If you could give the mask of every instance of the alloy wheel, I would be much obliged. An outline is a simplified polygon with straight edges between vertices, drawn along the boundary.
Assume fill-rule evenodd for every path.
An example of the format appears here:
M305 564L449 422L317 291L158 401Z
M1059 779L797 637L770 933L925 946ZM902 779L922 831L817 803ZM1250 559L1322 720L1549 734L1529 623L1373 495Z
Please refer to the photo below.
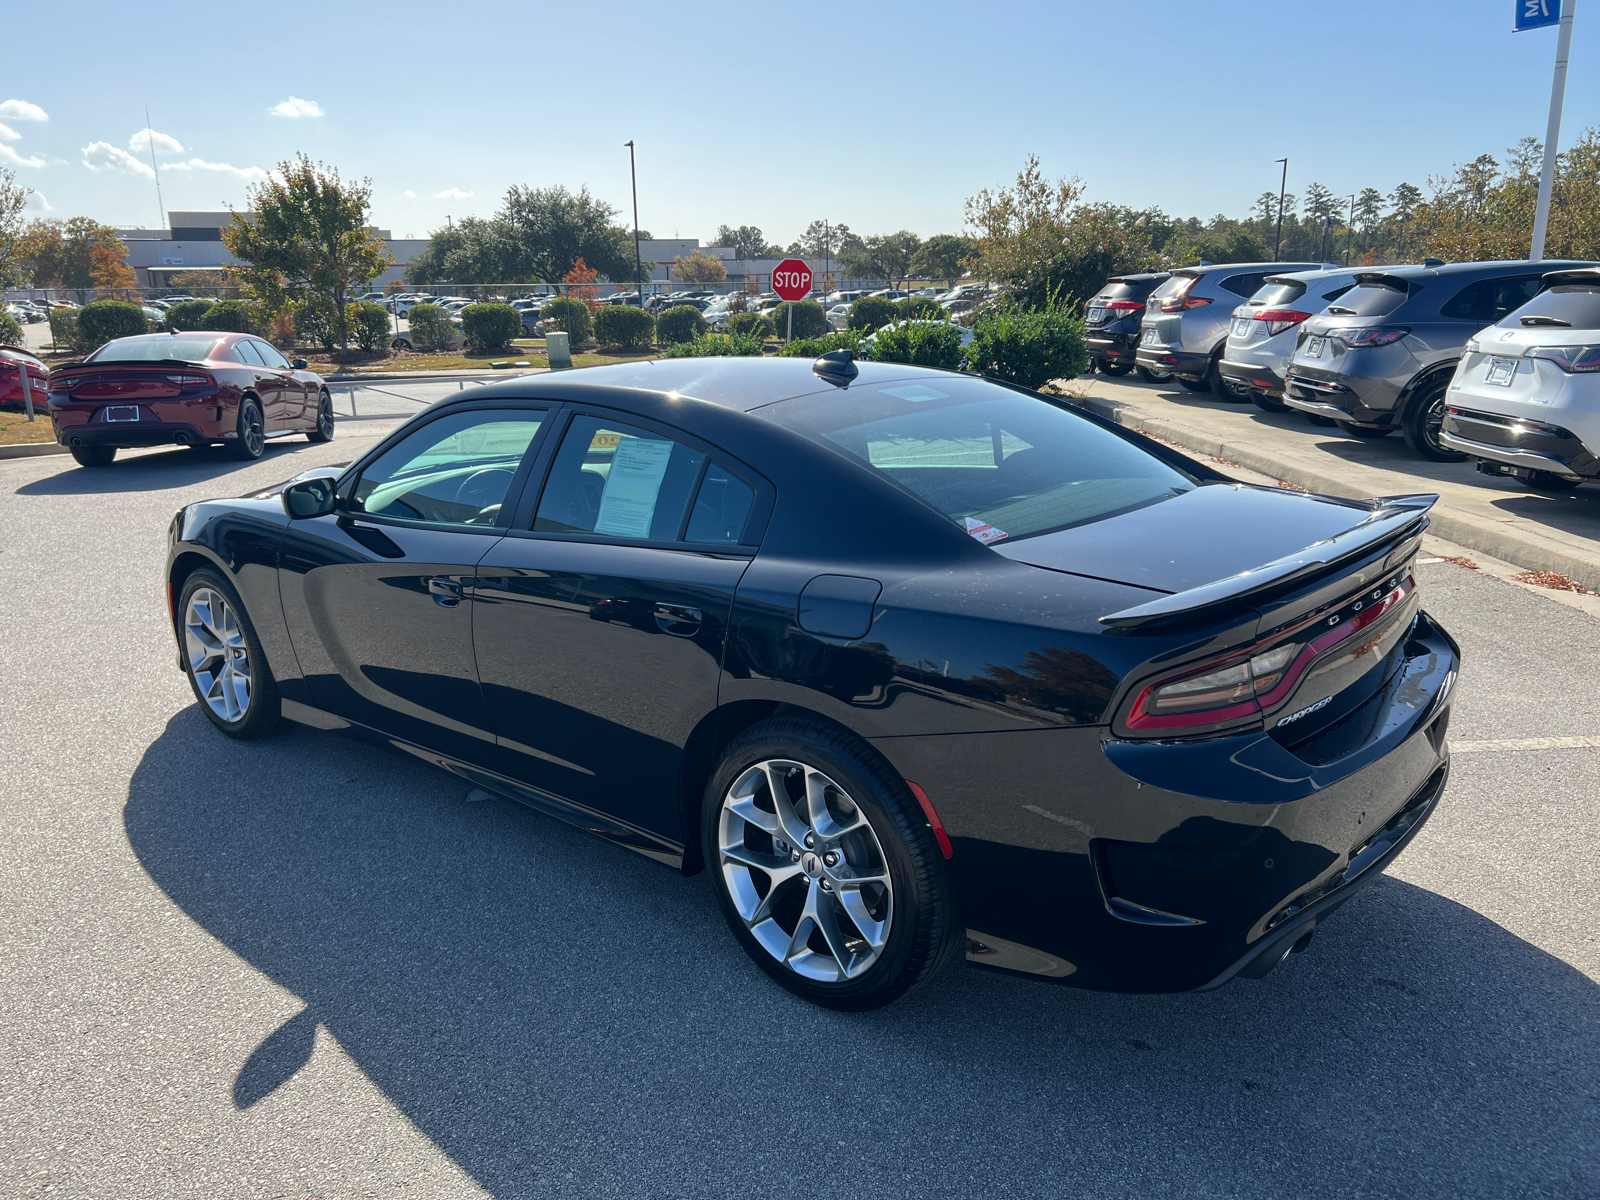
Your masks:
M264 448L264 429L260 409L252 403L245 407L241 425L240 436L252 457L259 455Z
M248 646L236 612L220 592L202 587L195 590L187 601L184 617L184 646L187 665L203 698L217 716L230 723L241 721L249 710L252 678Z
M327 392L323 392L320 397L318 411L318 431L324 440L331 440L334 433L334 417L331 399Z
M794 760L772 759L753 764L736 779L723 799L718 825L719 866L729 897L751 936L776 960L801 977L822 982L839 982L859 977L879 959L887 943L893 919L893 887L884 850L864 810L835 782L815 768Z

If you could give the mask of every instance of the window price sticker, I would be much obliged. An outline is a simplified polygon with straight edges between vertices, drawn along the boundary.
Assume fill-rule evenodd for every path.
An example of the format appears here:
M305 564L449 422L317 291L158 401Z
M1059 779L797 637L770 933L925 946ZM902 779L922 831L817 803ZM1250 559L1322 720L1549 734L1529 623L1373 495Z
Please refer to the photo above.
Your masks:
M965 517L966 532L971 536L982 543L987 544L1006 538L1007 533L989 524L972 517Z

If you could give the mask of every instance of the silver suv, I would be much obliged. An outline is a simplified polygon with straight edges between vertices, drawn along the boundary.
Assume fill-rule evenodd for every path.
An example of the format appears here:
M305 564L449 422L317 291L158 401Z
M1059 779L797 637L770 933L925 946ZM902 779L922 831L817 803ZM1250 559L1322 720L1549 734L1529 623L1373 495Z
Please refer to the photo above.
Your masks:
M1248 400L1250 388L1226 381L1219 370L1234 308L1259 290L1268 276L1317 269L1333 264L1299 263L1268 263L1203 265L1179 268L1150 295L1142 322L1136 364L1152 371L1172 373L1187 388L1196 391L1213 390L1224 399Z
M1286 384L1285 402L1294 408L1332 419L1346 432L1359 437L1382 437L1399 428L1412 452L1433 461L1458 461L1467 456L1443 445L1438 437L1444 415L1446 390L1468 340L1479 330L1500 320L1539 292L1545 272L1594 265L1589 263L1509 261L1448 264L1429 259L1423 265L1402 265L1358 272L1355 287L1301 325Z
M1266 411L1288 411L1282 399L1287 365L1295 349L1298 325L1336 300L1354 285L1356 272L1351 267L1268 276L1261 288L1244 304L1235 308L1220 367L1224 381L1250 388L1250 398Z

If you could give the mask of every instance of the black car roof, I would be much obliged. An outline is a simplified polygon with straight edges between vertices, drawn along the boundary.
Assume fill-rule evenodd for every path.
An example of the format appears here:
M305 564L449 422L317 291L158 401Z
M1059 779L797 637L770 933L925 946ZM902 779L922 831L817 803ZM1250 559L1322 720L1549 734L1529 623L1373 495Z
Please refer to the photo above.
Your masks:
M831 385L814 373L812 358L708 357L704 358L654 359L522 377L487 386L472 393L474 399L498 395L534 396L548 392L573 398L582 393L616 389L641 390L669 398L677 396L699 400L744 413L784 399L831 389ZM924 373L927 369L895 364L860 362L857 384L879 383Z

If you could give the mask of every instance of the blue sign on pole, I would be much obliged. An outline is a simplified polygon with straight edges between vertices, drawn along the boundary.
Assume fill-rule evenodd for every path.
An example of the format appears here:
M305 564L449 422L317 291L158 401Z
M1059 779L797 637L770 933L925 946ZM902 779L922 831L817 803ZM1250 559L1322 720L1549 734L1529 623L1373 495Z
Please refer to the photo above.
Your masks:
M1514 32L1518 32L1553 26L1559 24L1562 0L1515 0Z

